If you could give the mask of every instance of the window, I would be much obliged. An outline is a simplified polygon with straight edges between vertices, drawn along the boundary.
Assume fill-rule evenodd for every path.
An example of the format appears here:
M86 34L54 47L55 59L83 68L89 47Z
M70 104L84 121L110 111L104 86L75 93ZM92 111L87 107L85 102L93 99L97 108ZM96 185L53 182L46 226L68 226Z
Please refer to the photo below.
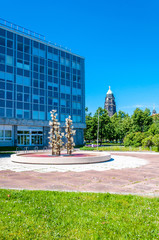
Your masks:
M4 90L0 90L0 98L4 99L5 97L5 91Z
M51 75L52 75L52 69L50 68L48 68L48 74Z
M17 36L17 41L22 43L23 41L23 37L18 35Z
M7 47L12 48L13 48L13 41L9 40L7 40Z
M30 66L28 61L24 61L24 69L26 70L30 70Z
M21 43L17 43L17 50L22 52L23 50L23 44Z
M29 102L29 94L24 94L24 100L25 102Z
M9 83L8 82L6 87L8 91L9 90L13 91L13 84Z
M40 49L39 52L39 56L45 58L45 51Z
M13 101L11 101L7 100L6 103L6 107L11 108L13 107Z
M6 98L10 100L13 98L12 92L7 91L6 94Z
M2 46L0 46L0 53L6 54L5 53L5 48Z
M19 59L17 59L17 67L19 68L23 68L23 60Z
M18 118L22 118L23 116L23 110L17 109L16 112L16 117Z
M34 63L38 63L38 57L34 57Z
M44 73L44 66L40 66L40 72L43 73Z
M5 46L5 39L0 37L0 44L1 46Z
M28 45L30 45L30 39L26 38L24 38L24 43Z
M13 39L13 33L12 33L8 31L7 32L7 38L12 39Z
M24 111L24 117L25 119L29 119L30 115L30 112L28 111Z
M6 31L2 29L0 29L0 36L5 36L5 33Z
M24 45L24 51L25 53L29 53L30 51L30 49L28 45Z
M6 109L6 114L7 118L12 118L13 117L12 114L12 109Z
M21 76L23 76L23 69L17 68L17 74Z
M5 138L11 138L11 130L5 130Z
M0 100L0 107L5 107L5 101L1 99Z
M0 64L5 64L5 55L0 54Z
M33 104L33 109L34 111L38 111L38 106L40 105L36 104Z
M65 78L65 72L61 72L61 78Z
M24 54L24 60L29 61L30 61L30 56L28 54Z
M13 73L13 67L9 66L7 66L7 72L9 73Z
M0 116L3 117L4 117L5 113L4 115L4 108L0 108Z
M23 109L23 103L21 102L17 102L17 109Z
M22 101L23 100L23 96L22 93L17 93L17 99L18 101Z
M40 111L44 112L45 111L44 106L45 105L40 105Z
M40 103L43 104L44 104L44 97L40 97Z
M35 48L33 48L33 55L38 56L39 56L39 49Z
M3 130L0 130L0 139L3 138L4 132Z
M5 65L0 64L0 71L6 72L5 71Z
M58 77L56 76L58 76L58 71L56 70L54 70L54 76Z
M7 49L7 55L12 56L13 56L13 50L8 48Z
M6 64L9 65L13 66L13 57L12 56L8 56L7 54L6 59Z
M30 110L30 104L26 103L24 103L24 109L26 110Z
M0 141L11 141L12 139L12 131L11 130L7 130L3 128L4 129L0 129Z
M24 86L24 93L29 93L29 87Z

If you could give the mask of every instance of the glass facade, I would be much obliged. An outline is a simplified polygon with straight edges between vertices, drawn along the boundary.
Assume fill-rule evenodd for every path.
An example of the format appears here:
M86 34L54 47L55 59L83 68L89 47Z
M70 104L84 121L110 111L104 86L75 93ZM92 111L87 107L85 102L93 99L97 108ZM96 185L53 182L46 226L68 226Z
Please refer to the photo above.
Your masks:
M64 125L65 119L70 115L79 133L79 136L81 136L85 123L85 79L84 58L72 53L65 49L52 45L44 40L33 37L38 35L30 31L27 35L24 28L18 32L18 27L13 24L9 27L3 25L0 18L0 145L4 144L4 142L8 142L12 145L28 146L29 145L47 145L48 134L49 130L50 111L54 108L57 112L57 117L60 123ZM19 129L20 125L24 127L24 129ZM43 125L43 129L37 129ZM9 22L5 21L5 25ZM9 125L9 129L5 126ZM30 129L34 126L34 130Z
M14 118L19 119L46 120L50 120L50 112L53 108L57 110L59 121L63 122L68 115L72 116L74 122L79 123L85 123L84 114L84 59L69 52L54 47L37 40L30 38L0 27L0 117Z

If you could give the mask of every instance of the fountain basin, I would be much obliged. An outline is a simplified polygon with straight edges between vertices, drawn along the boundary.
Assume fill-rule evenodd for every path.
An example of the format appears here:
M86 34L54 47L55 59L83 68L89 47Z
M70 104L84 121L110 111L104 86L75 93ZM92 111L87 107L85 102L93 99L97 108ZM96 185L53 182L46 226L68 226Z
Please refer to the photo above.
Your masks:
M91 152L87 151L76 151L71 155L67 155L64 153L63 153L59 156L52 156L50 152L51 151L47 152L36 152L20 153L11 155L11 158L12 162L24 164L30 164L49 165L53 165L78 164L87 164L98 163L108 161L111 159L111 155L109 153L103 152L99 152L95 151Z

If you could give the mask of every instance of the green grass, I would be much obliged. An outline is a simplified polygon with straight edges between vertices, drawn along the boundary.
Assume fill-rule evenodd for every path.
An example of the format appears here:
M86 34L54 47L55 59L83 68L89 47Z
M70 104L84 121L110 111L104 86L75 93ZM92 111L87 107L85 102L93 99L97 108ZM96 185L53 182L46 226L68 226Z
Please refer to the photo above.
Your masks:
M129 195L125 196L121 195L106 194L86 193L60 192L38 191L26 191L4 190L0 190L0 239L15 239L64 239L81 239L85 240L94 239L116 239L114 240L123 239L159 239L159 198L149 198Z
M107 142L103 143L102 141L102 145L109 146L124 146L124 144L122 143L115 143L111 142L113 143L109 142ZM90 142L92 143L87 143L84 145L89 145L93 144L97 145L97 142ZM100 143L99 144L100 146Z
M98 150L101 151L150 151L150 149L149 148L139 147L132 147L116 146L107 146L101 147L99 146ZM97 150L97 147L91 147L83 146L85 147L81 147L80 150L85 150L92 151ZM153 151L157 152L157 147L152 147L151 151Z

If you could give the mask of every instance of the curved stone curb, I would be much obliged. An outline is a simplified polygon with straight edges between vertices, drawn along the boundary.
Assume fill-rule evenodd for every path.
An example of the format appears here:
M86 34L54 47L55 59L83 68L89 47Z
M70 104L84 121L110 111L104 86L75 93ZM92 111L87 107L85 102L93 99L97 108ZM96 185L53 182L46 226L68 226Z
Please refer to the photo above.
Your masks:
M37 157L25 157L27 156L27 152L26 154L15 154L11 155L11 158L12 162L17 163L26 164L30 164L49 165L64 165L83 164L87 164L98 163L108 161L111 159L111 154L109 154L105 152L94 152L92 153L84 151L83 153L88 155L90 156L80 157L72 157L74 156L68 157L63 156L59 157ZM35 154L36 156L36 153L32 154L34 155ZM81 155L81 150L80 153Z

